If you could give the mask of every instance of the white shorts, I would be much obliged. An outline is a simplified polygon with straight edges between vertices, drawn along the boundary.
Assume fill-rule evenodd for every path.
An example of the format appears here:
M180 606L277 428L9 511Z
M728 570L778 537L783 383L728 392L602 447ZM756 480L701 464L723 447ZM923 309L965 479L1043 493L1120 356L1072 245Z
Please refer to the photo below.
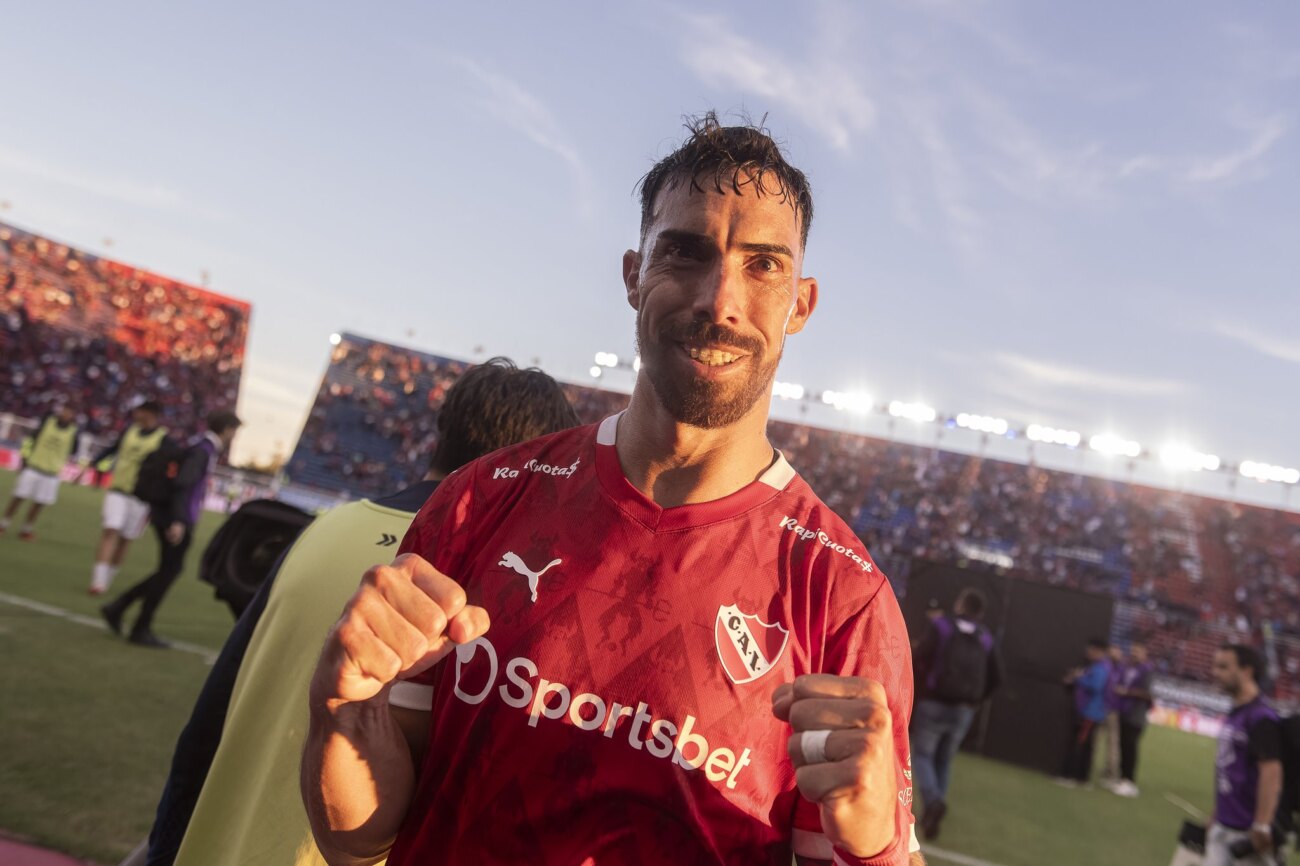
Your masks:
M56 503L58 490L60 482L57 477L49 476L30 468L26 468L19 475L13 493L14 497L26 500L31 500L42 505L51 506Z
M134 540L139 538L148 524L150 509L149 505L131 495L118 491L110 490L105 496L102 509L102 522L103 528L117 531L123 539Z

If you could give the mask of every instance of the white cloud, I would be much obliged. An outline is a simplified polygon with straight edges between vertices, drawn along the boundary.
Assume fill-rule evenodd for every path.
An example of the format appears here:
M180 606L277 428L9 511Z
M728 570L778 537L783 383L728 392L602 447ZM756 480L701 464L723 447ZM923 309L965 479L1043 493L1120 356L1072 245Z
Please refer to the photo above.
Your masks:
M1106 373L1087 368L1073 367L1027 357L1009 352L998 352L993 355L994 360L1005 369L1033 383L1053 387L1131 396L1171 395L1185 392L1190 389L1187 383L1174 380Z
M1289 127L1285 117L1279 113L1262 119L1254 124L1248 141L1240 147L1226 154L1195 159L1185 173L1186 180L1196 183L1217 182L1227 180L1256 164L1281 138Z
M584 216L591 216L595 208L593 178L578 150L552 112L544 102L513 79L468 58L458 57L451 60L469 73L483 88L481 106L497 120L523 134L535 144L559 157L569 167L577 187L578 203Z
M186 200L179 191L161 184L140 182L126 177L103 175L77 167L64 165L9 147L0 146L0 168L36 180L69 188L120 203L147 209L186 213L212 219L222 218L218 212L195 206Z
M797 117L821 135L837 150L848 152L855 137L869 132L876 122L876 107L849 65L835 57L819 54L810 57L784 58L772 45L763 45L738 34L735 27L722 15L681 13L686 29L681 46L681 55L684 62L703 82L715 88L733 90L758 98Z
M1300 340L1265 334L1249 326L1238 323L1220 323L1214 326L1214 331L1223 336L1243 344L1261 354L1280 360L1300 364Z

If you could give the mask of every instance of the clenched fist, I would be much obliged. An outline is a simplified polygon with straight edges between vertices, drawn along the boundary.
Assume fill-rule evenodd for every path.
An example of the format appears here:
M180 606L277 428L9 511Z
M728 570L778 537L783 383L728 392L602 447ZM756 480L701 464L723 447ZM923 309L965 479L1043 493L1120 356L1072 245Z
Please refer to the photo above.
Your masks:
M380 565L369 569L327 639L311 685L312 705L327 707L370 700L399 678L411 678L436 664L458 644L471 642L486 632L490 623L486 610L467 604L464 589L417 554L402 554L389 565Z
M809 674L777 687L772 696L774 715L794 728L787 749L796 770L797 787L806 799L820 806L822 829L833 844L858 857L872 857L886 850L896 838L899 802L893 725L885 691L878 682L858 677Z

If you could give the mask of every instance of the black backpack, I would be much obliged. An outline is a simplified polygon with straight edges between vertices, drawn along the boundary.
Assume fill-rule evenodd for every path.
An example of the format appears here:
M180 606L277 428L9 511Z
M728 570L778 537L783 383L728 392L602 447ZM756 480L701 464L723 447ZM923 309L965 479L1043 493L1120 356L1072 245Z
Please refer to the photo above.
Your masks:
M165 436L161 441L158 448L146 456L141 463L133 493L136 498L155 507L169 506L178 491L181 469L190 449L171 437Z
M930 697L949 703L976 704L984 699L987 686L988 660L993 648L993 638L990 632L980 624L972 632L962 631L953 620L943 616L934 620L933 626L938 632L938 644L931 663L926 682Z

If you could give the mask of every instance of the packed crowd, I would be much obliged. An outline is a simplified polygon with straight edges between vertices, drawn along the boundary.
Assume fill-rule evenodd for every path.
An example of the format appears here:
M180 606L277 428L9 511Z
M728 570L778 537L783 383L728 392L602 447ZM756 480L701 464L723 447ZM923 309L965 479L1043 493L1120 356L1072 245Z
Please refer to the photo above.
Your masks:
M36 418L50 410L51 402L71 398L87 432L104 432L119 423L123 407L148 396L163 401L168 424L177 430L196 431L204 414L218 408L233 408L237 399L249 318L248 305L89 254L0 223L0 343L6 363L0 370L0 412Z
M1300 672L1300 515L1212 500L1091 477L783 422L772 422L770 436L823 499L852 525L902 592L915 558L1006 569L1029 578L1115 596L1127 612L1117 628L1118 637L1149 641L1157 667L1168 673L1200 677L1206 669L1200 657L1224 639L1260 638L1269 629L1281 669ZM363 495L394 489L421 476L442 394L465 367L464 363L349 336L340 341L289 469L291 480ZM571 384L565 388L584 422L593 422L626 406L627 395Z

